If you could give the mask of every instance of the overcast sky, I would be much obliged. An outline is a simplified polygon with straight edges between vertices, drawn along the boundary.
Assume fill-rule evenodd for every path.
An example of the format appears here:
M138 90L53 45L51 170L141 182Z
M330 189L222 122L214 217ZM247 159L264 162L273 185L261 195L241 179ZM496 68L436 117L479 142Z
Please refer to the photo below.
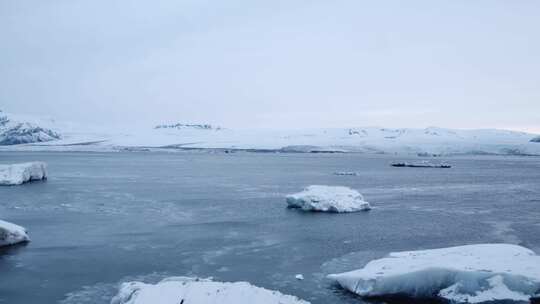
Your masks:
M0 0L0 109L10 112L52 116L64 120L78 120L95 123L125 121L130 123L183 122L204 122L230 127L262 127L285 128L370 126L404 127L505 128L540 132L540 0L373 1L215 0L160 0L156 1L74 0Z

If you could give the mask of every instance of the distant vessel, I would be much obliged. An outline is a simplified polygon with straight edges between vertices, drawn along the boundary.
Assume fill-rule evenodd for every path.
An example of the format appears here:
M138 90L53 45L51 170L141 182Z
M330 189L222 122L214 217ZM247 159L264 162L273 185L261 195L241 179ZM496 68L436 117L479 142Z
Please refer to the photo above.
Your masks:
M397 163L392 163L391 166L396 167L404 167L423 168L451 168L451 165L447 164L434 164L427 162L415 163L399 162L395 162Z

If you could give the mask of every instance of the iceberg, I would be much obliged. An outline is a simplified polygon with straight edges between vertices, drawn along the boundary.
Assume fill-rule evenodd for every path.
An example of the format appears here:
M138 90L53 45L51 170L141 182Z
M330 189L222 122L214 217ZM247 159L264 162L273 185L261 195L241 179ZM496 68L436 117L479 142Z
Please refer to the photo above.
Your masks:
M43 180L47 178L47 165L43 162L30 162L26 163L22 163L9 165L0 165L0 185L19 185L30 181L39 180Z
M27 242L30 240L28 236L25 228L12 223L0 220L0 247L4 246L13 245L18 243Z
M370 203L366 202L361 194L355 190L341 186L329 186L313 185L306 188L301 192L289 195L285 198L289 208L299 208L308 211L335 212L341 213L346 212L366 211L371 209Z
M170 277L156 284L148 284L140 282L128 282L121 285L118 294L112 299L111 304L186 304L194 303L199 304L211 304L215 303L226 304L256 303L259 304L309 304L309 302L304 301L296 297L254 286L246 282L215 282L208 279L200 279L185 277Z
M339 274L332 274L328 276L344 288L356 294L366 297L395 296L399 295L424 298L429 297L440 298L459 303L476 303L507 300L512 301L527 301L540 296L540 257L530 250L521 246L508 244L478 244L429 250L411 251L390 253L387 257L371 261L361 269Z

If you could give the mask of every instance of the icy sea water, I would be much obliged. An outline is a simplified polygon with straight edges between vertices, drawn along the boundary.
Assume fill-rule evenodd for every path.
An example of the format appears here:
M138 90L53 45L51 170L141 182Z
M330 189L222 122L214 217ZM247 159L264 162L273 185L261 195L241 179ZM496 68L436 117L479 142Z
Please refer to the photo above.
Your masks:
M325 278L325 274L361 268L367 261L393 251L424 249L475 243L502 242L519 244L540 252L540 158L498 157L457 157L444 159L455 167L451 169L392 168L388 165L399 158L346 154L281 154L133 153L2 153L0 163L42 160L49 163L49 180L15 187L0 187L0 218L29 228L32 243L0 250L0 303L18 304L47 303L108 303L122 281L135 280L155 282L164 277L184 275L214 278L221 281L248 281L259 286L298 296L315 304L340 303L362 303L361 299L341 290ZM369 212L346 214L305 213L285 208L284 196L311 184L342 185L358 189L375 208ZM335 176L335 171L356 171L359 176ZM295 280L295 274L304 274L305 281Z

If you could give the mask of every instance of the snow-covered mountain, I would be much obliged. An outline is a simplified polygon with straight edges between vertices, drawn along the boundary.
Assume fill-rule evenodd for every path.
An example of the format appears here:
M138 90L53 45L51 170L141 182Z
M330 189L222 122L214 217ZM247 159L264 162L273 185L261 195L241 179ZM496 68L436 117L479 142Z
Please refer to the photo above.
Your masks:
M431 127L422 129L366 127L348 128L293 130L232 129L216 127L208 124L196 124L178 123L144 127L124 126L88 126L71 123L59 123L50 119L39 119L31 118L14 120L11 115L5 115L2 130L6 130L6 125L10 125L9 130L18 130L15 125L33 126L29 133L34 135L28 140L18 142L14 141L24 136L13 137L0 146L0 150L51 150L55 151L76 150L81 151L164 150L173 151L191 149L240 150L274 152L353 152L386 154L441 155L466 154L526 155L540 155L540 144L531 141L536 135L523 132L490 129L480 130L462 130Z
M30 143L45 142L61 139L60 134L48 128L42 127L40 125L22 120L9 116L0 110L0 145L14 145Z

